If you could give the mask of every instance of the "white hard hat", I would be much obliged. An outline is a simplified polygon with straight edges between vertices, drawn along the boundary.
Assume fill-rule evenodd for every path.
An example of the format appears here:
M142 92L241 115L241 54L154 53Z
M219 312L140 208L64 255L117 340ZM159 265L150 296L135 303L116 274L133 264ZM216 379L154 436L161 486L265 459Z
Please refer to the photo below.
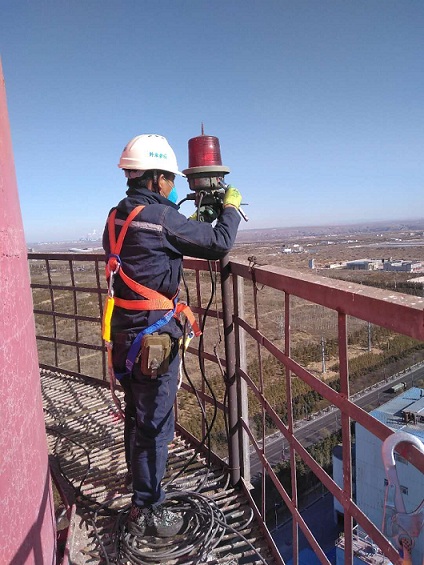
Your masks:
M179 171L175 154L165 137L155 134L142 134L130 140L125 147L122 153L118 167L122 169L135 170L142 172L149 170L160 170L169 172L183 176L186 176Z

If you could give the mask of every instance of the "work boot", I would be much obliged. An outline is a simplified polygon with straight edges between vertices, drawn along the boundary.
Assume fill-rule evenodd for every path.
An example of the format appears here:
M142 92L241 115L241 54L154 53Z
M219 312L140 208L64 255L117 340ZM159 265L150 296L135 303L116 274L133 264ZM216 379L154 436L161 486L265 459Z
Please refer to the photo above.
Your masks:
M142 508L133 504L130 511L127 523L128 531L132 534L138 536L150 535L163 538L176 536L183 530L184 520L180 513L172 511L161 505L154 507L146 507Z

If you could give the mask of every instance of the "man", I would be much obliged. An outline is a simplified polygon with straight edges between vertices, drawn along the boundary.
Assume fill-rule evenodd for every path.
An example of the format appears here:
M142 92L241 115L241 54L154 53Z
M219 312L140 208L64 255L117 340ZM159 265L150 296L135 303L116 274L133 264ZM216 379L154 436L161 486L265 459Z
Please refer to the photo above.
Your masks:
M184 523L183 516L164 507L165 494L161 486L168 455L168 444L174 437L174 419L173 406L177 390L179 363L179 339L182 335L182 326L175 313L179 308L176 298L181 277L183 255L215 261L225 256L233 246L240 220L238 210L242 198L237 189L231 188L225 194L222 210L214 227L209 223L188 219L178 212L177 199L174 183L175 175L181 175L174 152L164 137L152 134L138 136L131 140L124 149L118 166L123 169L127 180L127 195L110 214L103 237L103 244L113 277L113 286L115 305L111 319L113 369L125 392L125 441L127 465L132 476L133 486L132 506L129 514L128 529L137 535L149 534L161 537L174 536L180 532ZM127 230L120 249L119 232ZM128 219L130 212L136 215Z

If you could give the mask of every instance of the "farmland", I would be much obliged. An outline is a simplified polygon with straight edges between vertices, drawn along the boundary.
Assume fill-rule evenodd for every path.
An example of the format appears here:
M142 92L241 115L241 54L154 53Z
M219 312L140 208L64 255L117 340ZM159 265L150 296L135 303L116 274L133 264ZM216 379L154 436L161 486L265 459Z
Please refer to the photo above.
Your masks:
M71 269L69 261L51 261L47 270L45 261L30 261L31 282L38 286L33 291L37 335L45 338L38 340L40 363L59 367L63 370L101 378L105 363L100 332L100 313L103 297L95 291L98 281L104 290L103 273L97 274L93 262L79 261L75 255ZM393 257L424 262L423 232L401 231L344 233L312 234L279 234L267 232L266 241L251 242L242 231L230 257L236 261L246 261L253 265L269 265L310 273L310 259L314 258L314 272L320 275L388 289L422 295L422 286L409 283L411 273L372 271L354 271L326 268L327 264L369 257ZM348 317L348 350L352 393L424 358L423 344L377 327L370 327L366 322ZM338 374L337 314L315 304L293 297L291 305L291 356L315 375L337 388ZM277 347L284 349L284 297L272 289L245 283L245 319L264 334ZM286 407L285 392L282 382L284 368L247 337L247 370L255 383L263 382L264 391L271 404L284 419ZM217 317L212 314L207 318L202 346L210 357L199 364L217 398L222 403L225 397L225 387L220 360L224 357L223 335ZM294 379L295 417L300 418L324 406L325 402L301 381ZM202 272L200 279L202 309L210 302L211 312L222 309L219 281L212 268L211 274ZM197 404L194 396L183 390L179 393L179 418L194 435L200 435L200 419L191 417ZM194 338L185 365L190 379L199 387L202 382L196 351L200 339ZM250 414L260 435L262 424L256 399L250 397ZM185 276L191 303L196 305L195 277L189 270ZM286 253L281 250L296 245L303 248L302 253ZM216 283L216 292L211 295L211 281ZM54 289L40 288L50 281ZM223 430L223 421L219 419L217 430ZM44 246L42 252L51 251ZM214 441L219 441L220 431Z

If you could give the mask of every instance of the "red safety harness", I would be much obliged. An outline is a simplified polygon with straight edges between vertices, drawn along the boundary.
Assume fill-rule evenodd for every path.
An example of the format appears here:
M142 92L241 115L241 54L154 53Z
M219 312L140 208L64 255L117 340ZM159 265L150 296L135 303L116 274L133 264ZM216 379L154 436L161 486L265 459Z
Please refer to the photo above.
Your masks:
M177 302L178 290L174 297L170 299L158 292L140 284L131 278L124 272L119 254L120 254L125 236L129 226L134 218L143 210L145 206L137 206L130 213L124 223L117 239L115 228L116 208L110 213L108 220L108 227L110 248L110 252L106 267L106 275L109 285L109 297L113 299L114 306L129 310L168 310L168 315L172 310L172 316L179 319L181 312L185 315L192 328L195 335L198 336L202 333L198 325L193 313L188 305L183 302ZM134 292L141 298L132 300L113 297L113 287L112 289L113 277L119 275L123 282ZM111 311L109 314L109 324L112 313Z
M145 206L137 206L130 213L124 223L117 239L115 227L116 209L111 212L108 219L108 225L110 252L106 266L106 276L108 283L108 294L104 310L102 324L102 336L107 347L110 388L112 397L121 419L125 420L125 414L121 407L121 403L115 392L116 379L120 380L127 374L131 373L133 363L140 348L142 336L147 333L152 333L167 323L173 317L179 318L181 312L185 315L192 328L191 335L200 336L201 332L193 313L188 305L182 302L178 302L178 291L171 300L158 292L138 283L127 275L122 268L122 263L119 255L129 226L138 213L143 210ZM131 346L126 362L127 373L116 374L113 366L112 351L113 345L111 335L111 324L114 306L130 310L167 310L163 317L137 335ZM113 280L116 275L120 276L123 282L141 298L130 300L114 297Z

